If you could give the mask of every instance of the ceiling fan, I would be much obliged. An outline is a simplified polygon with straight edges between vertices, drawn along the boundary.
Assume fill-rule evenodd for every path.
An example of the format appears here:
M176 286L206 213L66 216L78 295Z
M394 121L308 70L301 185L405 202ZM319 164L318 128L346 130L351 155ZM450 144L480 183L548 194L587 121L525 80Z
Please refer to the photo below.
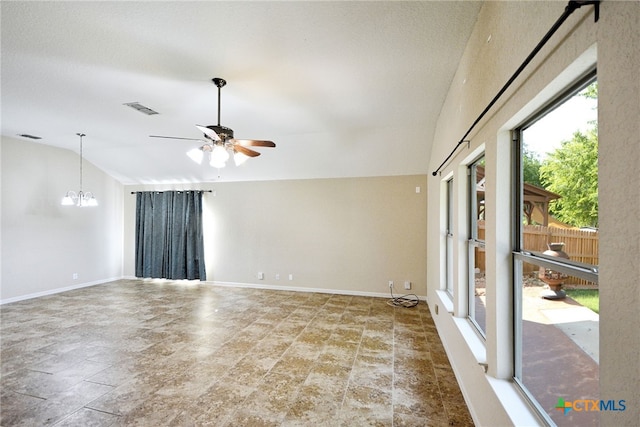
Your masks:
M274 142L267 140L240 139L234 138L233 130L220 124L220 112L221 88L225 86L227 82L224 79L216 77L211 80L218 88L218 124L206 126L196 125L196 128L200 130L204 135L204 139L176 137L153 135L149 137L159 138L201 141L205 144L190 150L187 154L190 158L198 163L202 162L205 153L210 153L210 165L217 168L224 168L231 152L234 157L235 165L240 165L249 158L258 156L262 154L248 147L276 147Z

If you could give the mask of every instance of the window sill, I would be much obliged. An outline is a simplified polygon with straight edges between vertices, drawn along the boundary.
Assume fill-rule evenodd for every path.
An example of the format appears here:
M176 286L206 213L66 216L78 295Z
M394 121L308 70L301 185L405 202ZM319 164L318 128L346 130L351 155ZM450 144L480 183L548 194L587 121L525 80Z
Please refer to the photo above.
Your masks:
M452 298L450 294L443 290L437 290L436 293L438 297L439 303L447 313L453 314L454 312L454 306Z
M498 379L487 374L487 354L486 343L479 335L473 324L466 318L453 316L453 302L450 296L444 291L436 291L436 297L434 303L450 314L449 319L451 323L445 319L440 320L441 327L439 332L445 334L443 341L449 357L470 410L475 422L480 425L490 425L498 419L505 425L543 425L542 421L511 379ZM473 367L474 362L478 367Z

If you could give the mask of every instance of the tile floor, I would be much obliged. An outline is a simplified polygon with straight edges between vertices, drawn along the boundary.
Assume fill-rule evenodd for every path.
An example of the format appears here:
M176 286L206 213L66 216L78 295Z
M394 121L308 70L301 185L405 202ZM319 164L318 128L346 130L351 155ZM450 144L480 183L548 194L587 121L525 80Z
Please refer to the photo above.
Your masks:
M224 287L186 282L122 280L115 282L0 306L1 322L1 375L0 425L5 426L132 426L473 426L472 421L426 305L410 308L394 308L382 298Z

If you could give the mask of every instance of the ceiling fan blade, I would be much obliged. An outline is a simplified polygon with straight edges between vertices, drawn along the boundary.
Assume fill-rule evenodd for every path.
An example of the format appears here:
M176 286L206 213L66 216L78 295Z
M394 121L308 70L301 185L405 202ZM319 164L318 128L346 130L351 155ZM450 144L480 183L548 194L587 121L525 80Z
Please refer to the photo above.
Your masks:
M239 139L235 139L235 138L231 141L234 143L243 146L248 146L271 147L276 147L276 144L274 142L266 140L261 140Z
M249 157L256 157L260 155L261 153L255 151L242 146L243 145L239 145L235 144L237 145L233 145L233 150L243 154Z
M221 139L216 132L209 128L204 126L198 125L196 125L197 128L207 136L213 140L216 141L220 141Z
M149 137L156 138L172 139L183 140L190 140L194 141L207 142L203 140L202 139L194 138L176 137L168 136L153 135L149 135Z

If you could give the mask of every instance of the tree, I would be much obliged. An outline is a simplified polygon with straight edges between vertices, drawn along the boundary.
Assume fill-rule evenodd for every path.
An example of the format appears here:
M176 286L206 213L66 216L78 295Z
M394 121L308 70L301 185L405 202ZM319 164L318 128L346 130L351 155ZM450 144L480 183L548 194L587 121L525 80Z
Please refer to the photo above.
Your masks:
M541 162L537 154L533 152L528 150L525 145L523 148L522 160L523 174L523 182L531 184L542 188L544 187L541 180L540 176L540 172Z
M575 132L571 140L562 142L560 147L550 154L540 166L540 175L548 190L559 194L561 198L552 203L550 209L551 213L561 221L579 227L598 227L598 150L597 127L595 123L593 128L584 133L579 131Z
M579 95L589 99L597 99L598 95L598 85L597 81L594 81L581 92L580 91Z

